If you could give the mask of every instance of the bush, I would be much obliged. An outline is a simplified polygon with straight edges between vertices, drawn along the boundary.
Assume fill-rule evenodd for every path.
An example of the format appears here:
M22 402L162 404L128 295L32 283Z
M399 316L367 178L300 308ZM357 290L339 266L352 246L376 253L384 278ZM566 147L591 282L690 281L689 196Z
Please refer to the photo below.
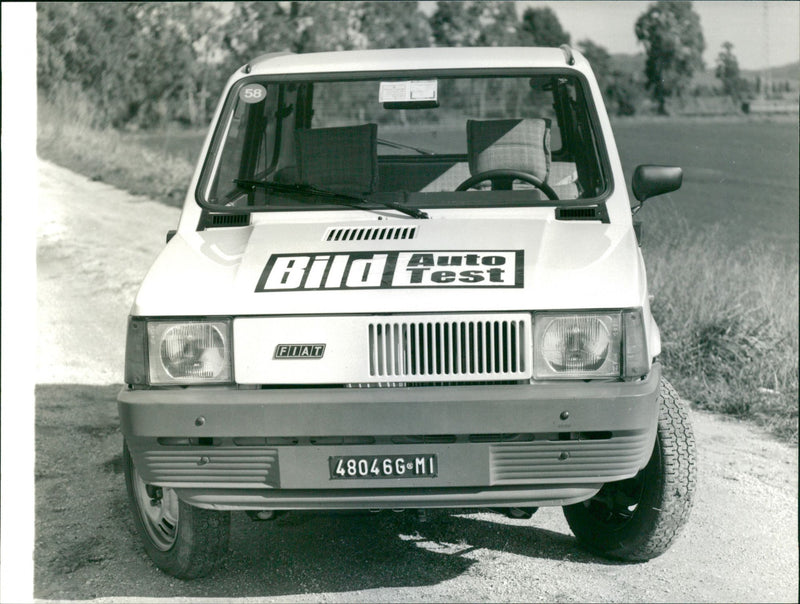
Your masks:
M666 371L684 396L702 408L755 421L790 441L798 442L798 284L797 259L765 244L751 244L732 249L715 230L691 231L677 220L661 218L670 225L650 224L647 232L666 234L645 242L644 252L649 274L650 290L654 294L653 313L662 331L662 359Z
M632 74L619 71L615 71L612 75L605 92L609 103L609 111L618 116L631 116L636 114L642 104L644 95L643 86Z

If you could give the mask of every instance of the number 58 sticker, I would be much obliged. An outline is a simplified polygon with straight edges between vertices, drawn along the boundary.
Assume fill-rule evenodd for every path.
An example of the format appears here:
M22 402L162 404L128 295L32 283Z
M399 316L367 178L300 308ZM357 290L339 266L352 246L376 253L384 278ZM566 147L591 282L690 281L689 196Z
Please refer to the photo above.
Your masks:
M251 104L263 101L266 97L267 92L265 87L259 84L248 84L240 89L239 96L240 100L246 103L250 103Z

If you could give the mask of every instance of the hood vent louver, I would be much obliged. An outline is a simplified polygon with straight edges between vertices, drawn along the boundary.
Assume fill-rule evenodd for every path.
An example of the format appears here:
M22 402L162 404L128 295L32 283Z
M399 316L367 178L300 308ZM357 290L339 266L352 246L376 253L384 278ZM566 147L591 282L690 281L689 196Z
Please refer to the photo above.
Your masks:
M599 206L577 207L560 207L556 208L556 220L562 220L591 221L599 221L605 223L609 222L608 214L604 205Z
M250 214L222 214L220 215L211 215L211 226L244 226L249 224Z
M200 231L208 228L246 226L250 225L250 214L213 214L203 211L199 222L198 229Z
M413 226L400 226L382 227L332 227L327 230L323 239L325 241L362 241L385 240L408 240L416 237L417 227Z

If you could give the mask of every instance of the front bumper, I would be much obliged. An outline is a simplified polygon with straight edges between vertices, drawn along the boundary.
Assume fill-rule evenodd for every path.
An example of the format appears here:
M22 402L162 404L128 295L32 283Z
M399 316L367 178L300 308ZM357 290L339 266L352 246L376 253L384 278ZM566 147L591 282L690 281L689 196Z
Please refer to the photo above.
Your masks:
M652 451L657 423L660 365L655 364L646 379L638 382L594 382L392 388L308 388L241 390L233 388L187 388L156 390L122 390L118 398L121 427L138 470L146 482L175 489L187 503L214 509L311 509L565 505L591 497L604 483L629 478L646 464ZM330 479L330 456L437 455L438 471L435 477L378 479Z

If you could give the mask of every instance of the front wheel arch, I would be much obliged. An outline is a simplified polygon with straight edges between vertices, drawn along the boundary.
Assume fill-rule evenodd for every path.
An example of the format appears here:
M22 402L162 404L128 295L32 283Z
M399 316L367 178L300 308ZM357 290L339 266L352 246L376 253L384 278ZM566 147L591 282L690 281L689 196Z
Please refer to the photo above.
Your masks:
M143 543L145 551L156 566L166 573L181 579L193 579L208 575L217 566L227 553L230 531L230 512L221 512L194 507L180 500L172 489L155 487L146 484L136 469L128 445L123 443L123 466L127 492L136 531ZM155 511L143 507L149 505L147 495L152 495L155 501L168 508L162 513L157 512L158 504L154 504Z
M588 549L605 557L627 561L645 561L660 555L668 549L677 537L688 519L692 507L697 478L696 449L694 437L688 416L674 388L663 377L659 386L659 413L657 433L652 455L646 467L631 479L607 484L592 499L562 508L567 522L580 543Z

